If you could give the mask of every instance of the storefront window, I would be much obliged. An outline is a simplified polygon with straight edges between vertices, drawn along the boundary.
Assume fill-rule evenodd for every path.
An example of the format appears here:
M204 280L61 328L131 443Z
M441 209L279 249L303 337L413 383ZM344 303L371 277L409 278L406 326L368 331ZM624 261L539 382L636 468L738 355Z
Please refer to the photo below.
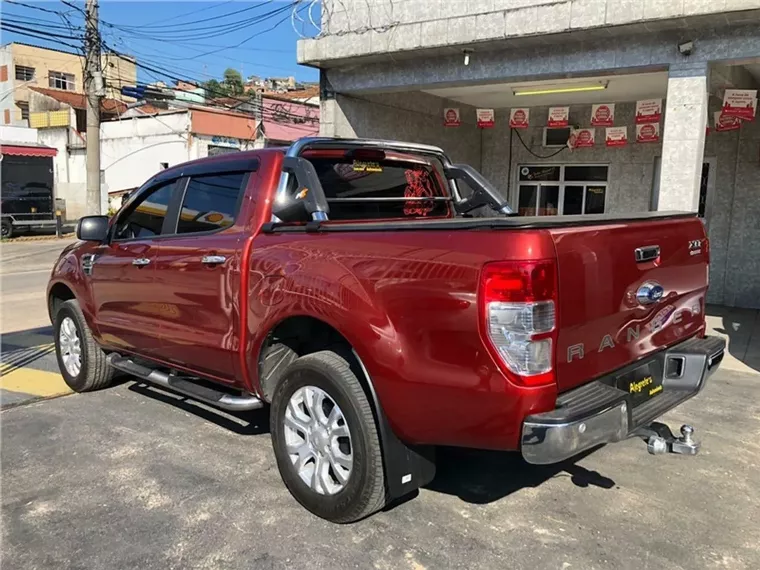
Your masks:
M608 178L608 166L568 166L570 165L564 167L564 181L599 181L606 182Z
M518 206L518 213L523 216L542 215L565 215L598 214L604 213L605 207L609 167L605 165L526 165L519 167Z
M560 181L561 167L557 166L525 166L520 168L520 181Z
M522 216L533 216L536 214L537 186L527 185L521 185L519 191L519 202L518 213Z

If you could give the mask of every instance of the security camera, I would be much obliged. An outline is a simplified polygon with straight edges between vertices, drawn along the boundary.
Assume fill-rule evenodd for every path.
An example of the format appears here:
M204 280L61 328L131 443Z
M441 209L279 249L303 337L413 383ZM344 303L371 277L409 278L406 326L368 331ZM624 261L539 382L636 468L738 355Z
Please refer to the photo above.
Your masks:
M691 55L694 47L694 41L687 41L678 44L678 48L680 53L685 56Z

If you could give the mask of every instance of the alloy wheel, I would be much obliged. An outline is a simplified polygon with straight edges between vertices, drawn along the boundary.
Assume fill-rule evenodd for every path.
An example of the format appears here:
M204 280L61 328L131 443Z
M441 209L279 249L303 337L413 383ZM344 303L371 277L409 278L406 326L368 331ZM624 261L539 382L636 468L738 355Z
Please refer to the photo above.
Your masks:
M79 336L76 325L73 319L67 316L61 322L59 333L59 341L61 357L67 372L71 377L77 377L81 369L81 345Z
M327 392L314 386L304 386L295 391L289 401L283 418L285 439L288 455L299 476L306 485L318 494L325 495L333 495L341 491L349 481L353 465L353 449L350 432L344 415L340 408Z

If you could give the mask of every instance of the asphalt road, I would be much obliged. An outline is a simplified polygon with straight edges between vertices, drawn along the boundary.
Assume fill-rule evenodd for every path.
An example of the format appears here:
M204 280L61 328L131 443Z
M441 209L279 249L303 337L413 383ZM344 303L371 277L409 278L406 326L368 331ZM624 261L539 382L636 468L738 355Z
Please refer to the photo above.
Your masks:
M437 478L414 499L351 526L334 526L307 513L291 498L280 481L270 444L265 410L231 417L131 381L101 392L69 396L2 411L2 566L15 569L269 569L273 568L334 569L542 568L567 569L760 569L760 487L757 473L760 466L760 376L720 370L703 393L667 417L674 427L691 421L704 445L699 456L648 456L642 441L630 440L602 448L576 462L554 467L527 466L515 454L442 449Z

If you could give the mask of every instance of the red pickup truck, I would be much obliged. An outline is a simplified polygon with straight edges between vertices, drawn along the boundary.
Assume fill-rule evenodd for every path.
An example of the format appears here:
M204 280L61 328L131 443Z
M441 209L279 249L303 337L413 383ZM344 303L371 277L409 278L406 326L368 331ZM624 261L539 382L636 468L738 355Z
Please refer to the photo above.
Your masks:
M226 410L251 410L270 404L271 432L278 468L291 494L311 512L338 523L357 520L429 482L434 474L436 445L518 450L529 464L557 463L596 446L634 436L648 440L650 452L696 453L698 445L686 425L680 438L653 420L700 391L723 357L724 340L705 336L705 295L708 284L708 244L702 224L692 213L517 217L494 187L470 166L452 164L440 148L400 142L314 138L300 140L288 148L236 153L186 163L161 172L136 191L113 218L84 217L76 228L79 241L63 251L53 270L47 293L60 370L67 383L78 393L106 387L118 371Z

